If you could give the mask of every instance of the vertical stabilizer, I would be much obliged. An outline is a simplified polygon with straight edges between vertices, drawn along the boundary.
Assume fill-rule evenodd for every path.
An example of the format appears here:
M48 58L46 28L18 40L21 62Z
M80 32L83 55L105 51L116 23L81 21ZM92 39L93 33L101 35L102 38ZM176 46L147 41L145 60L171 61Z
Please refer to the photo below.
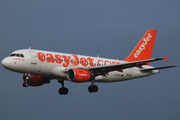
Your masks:
M152 58L151 57L152 52L153 48L156 35L157 30L153 30L149 29L142 38L131 53L126 59L123 60L125 61L130 61L128 62L137 61L148 59Z

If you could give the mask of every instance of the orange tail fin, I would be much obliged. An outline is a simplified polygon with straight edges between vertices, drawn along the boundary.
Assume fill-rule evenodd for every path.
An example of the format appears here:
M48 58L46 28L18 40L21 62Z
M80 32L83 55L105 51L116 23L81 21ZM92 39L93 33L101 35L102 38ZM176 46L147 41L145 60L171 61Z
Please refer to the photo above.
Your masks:
M152 52L153 48L156 35L157 30L153 30L149 29L142 38L131 53L126 59L123 60L125 61L130 61L128 62L137 61L148 59L152 58L151 57Z

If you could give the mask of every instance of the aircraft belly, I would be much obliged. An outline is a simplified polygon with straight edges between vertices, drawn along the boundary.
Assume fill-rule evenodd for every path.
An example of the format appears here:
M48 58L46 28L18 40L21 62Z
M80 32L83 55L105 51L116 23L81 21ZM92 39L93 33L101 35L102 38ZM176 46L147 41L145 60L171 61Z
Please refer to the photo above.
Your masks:
M147 76L155 74L156 73L144 73L140 72L140 69L138 68L131 68L131 70L129 69L124 69L123 72L115 71L107 73L109 74L105 76L100 75L102 76L97 78L99 79L95 79L96 82L113 82L124 81L134 79L136 78L147 77Z
M123 81L124 80L123 75L124 77L124 73L123 72L113 71L114 72L110 72L106 75L105 76L103 75L96 77L95 81L98 82L112 82Z

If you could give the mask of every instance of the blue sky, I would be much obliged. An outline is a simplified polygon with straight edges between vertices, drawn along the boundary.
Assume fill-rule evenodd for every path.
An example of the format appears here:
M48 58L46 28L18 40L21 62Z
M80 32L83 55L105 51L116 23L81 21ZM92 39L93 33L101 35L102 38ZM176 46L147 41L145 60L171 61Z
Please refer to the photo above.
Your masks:
M152 57L162 57L170 55L169 62L164 61L160 61L150 64L157 67L168 65L179 65L180 57L179 37L180 31L180 2L177 0L150 0L140 0L136 1L132 0L113 0L109 1L105 0L50 0L33 0L29 1L19 0L0 0L0 54L1 52L0 60L7 56L12 52L18 49L30 48L54 51L61 52L95 56L99 55L107 58L122 59L126 58L148 29L153 29L157 30L156 39L152 55ZM170 69L163 70L157 75L147 77L123 82L109 83L97 83L99 90L96 94L90 94L87 89L91 83L82 83L78 84L70 82L65 82L65 86L69 88L69 94L66 96L60 96L57 91L61 86L56 80L52 80L50 84L38 87L34 87L22 88L22 74L12 72L7 70L1 66L0 69L1 73L0 88L0 119L5 120L12 119L17 120L21 119L32 120L46 119L44 120L55 119L69 120L74 119L84 119L88 120L97 119L101 119L105 120L114 119L133 120L131 119L146 120L157 120L161 119L166 120L175 120L180 119L180 71L179 67Z

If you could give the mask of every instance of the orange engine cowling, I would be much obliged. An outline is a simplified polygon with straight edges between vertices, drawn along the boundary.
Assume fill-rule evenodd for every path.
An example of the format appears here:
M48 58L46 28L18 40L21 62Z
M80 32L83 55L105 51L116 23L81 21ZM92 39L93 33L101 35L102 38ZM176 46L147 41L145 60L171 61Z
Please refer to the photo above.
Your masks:
M68 80L69 80L73 82L86 82L90 80L91 78L91 76L88 70L77 69L73 68L75 69L69 69L67 75Z
M29 83L29 86L40 86L46 83L50 83L50 80L42 76L35 75L31 75L31 79Z

